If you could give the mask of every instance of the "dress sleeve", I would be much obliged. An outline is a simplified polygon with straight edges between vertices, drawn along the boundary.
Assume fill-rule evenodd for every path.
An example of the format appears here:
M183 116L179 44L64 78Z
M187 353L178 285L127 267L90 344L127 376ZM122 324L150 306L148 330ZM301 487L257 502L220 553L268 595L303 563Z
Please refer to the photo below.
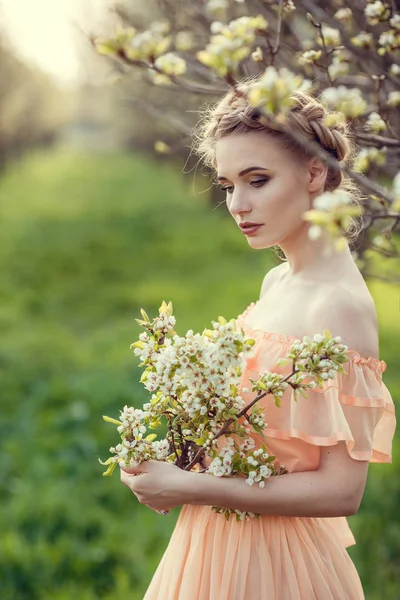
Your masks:
M267 435L284 439L295 437L314 445L325 446L333 445L341 441L345 441L350 456L357 460L366 460L373 462L391 463L392 459L392 443L396 426L395 406L389 391L382 379L382 374L387 364L373 358L366 359L353 351L348 351L349 361L343 365L347 373L339 373L334 380L327 380L322 387L307 391L306 399L298 393L296 402L291 386L287 389L282 399L281 407L271 407L270 417L270 426L267 430Z
M392 444L396 426L395 406L391 395L382 378L387 366L385 362L372 357L364 358L355 350L347 350L348 360L343 366L346 372L337 374L336 378L324 382L323 387L307 391L307 398L297 394L297 402L294 398L293 389L289 386L281 399L281 406L277 407L274 403L272 396L267 396L258 403L266 408L266 419L268 426L265 432L266 436L281 439L298 438L312 445L327 446L336 444L340 441L345 441L349 455L356 460L366 460L373 462L392 463ZM243 377L243 386L251 389L250 378L258 378L259 374L266 370L286 375L290 372L291 368L276 365L277 360L285 355L296 338L282 334L266 332L244 326L246 317L255 305L253 301L237 319L237 326L245 330L247 334L255 340L254 354L247 361ZM254 399L253 393L249 393L248 400Z

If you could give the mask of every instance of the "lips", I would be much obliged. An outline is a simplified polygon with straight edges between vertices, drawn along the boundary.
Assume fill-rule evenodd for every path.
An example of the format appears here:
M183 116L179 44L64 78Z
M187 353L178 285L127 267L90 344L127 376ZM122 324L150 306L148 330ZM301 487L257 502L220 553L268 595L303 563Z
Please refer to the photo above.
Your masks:
M242 229L252 228L257 226L261 226L261 224L257 223L248 222L244 222L239 224L239 227Z
M239 226L244 234L246 235L250 235L256 232L262 225L262 224L253 223L245 222L246 223L241 223Z

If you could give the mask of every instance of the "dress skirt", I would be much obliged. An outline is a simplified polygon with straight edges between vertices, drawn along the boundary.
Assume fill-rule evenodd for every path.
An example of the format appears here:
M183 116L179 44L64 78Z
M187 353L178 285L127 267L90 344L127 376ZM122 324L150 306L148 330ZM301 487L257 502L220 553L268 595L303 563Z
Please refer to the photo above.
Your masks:
M227 521L223 515L215 513L207 506L185 505L182 509L168 546L143 600L362 600L364 596L358 573L341 540L335 532L331 519L267 516L237 522L233 516Z

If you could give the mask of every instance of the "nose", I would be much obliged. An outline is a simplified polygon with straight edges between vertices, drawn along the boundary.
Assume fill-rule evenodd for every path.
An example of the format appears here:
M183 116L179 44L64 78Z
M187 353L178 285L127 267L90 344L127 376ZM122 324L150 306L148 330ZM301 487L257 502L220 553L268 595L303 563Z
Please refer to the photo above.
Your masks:
M236 188L235 189L229 199L227 204L229 212L235 217L240 215L249 213L251 211L251 207L248 201L246 201L245 194L241 191Z

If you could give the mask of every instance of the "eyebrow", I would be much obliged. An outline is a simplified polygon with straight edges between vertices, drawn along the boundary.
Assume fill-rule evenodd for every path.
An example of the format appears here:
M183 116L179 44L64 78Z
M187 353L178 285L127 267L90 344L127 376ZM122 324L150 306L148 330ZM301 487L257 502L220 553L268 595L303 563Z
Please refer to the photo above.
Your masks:
M270 170L264 167L256 166L251 166L239 172L239 177L244 175L254 170L262 170L266 171ZM223 176L219 176L218 178L219 182L221 180L227 180L227 178Z

